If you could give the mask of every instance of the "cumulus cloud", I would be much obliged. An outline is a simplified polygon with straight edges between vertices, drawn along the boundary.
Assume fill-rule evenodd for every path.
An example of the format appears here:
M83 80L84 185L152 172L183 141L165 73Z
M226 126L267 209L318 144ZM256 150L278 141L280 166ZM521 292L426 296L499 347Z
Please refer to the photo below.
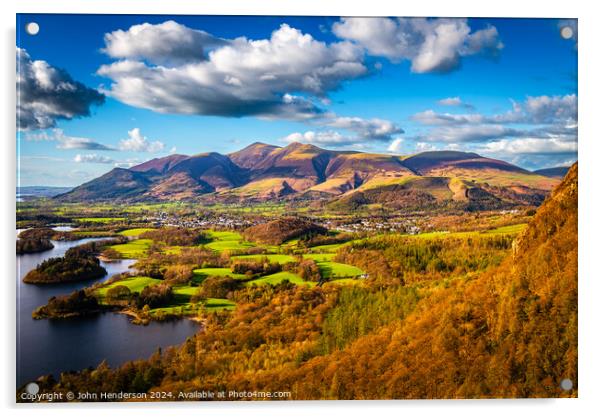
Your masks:
M113 159L102 155L94 154L77 154L74 158L74 162L81 163L88 163L107 164L116 163Z
M226 40L215 37L206 32L189 28L172 20L157 24L145 23L131 26L128 30L118 30L104 35L105 47L102 51L111 57L123 59L140 59L157 64L168 65L176 65L192 61L200 61L205 59L208 51L220 46L227 44Z
M433 151L437 150L437 148L434 144L425 142L416 142L415 149L418 152L422 152Z
M443 125L441 126L458 125L476 123L481 123L485 122L485 116L478 114L461 114L439 113L432 110L427 110L415 114L411 116L411 119L425 125Z
M366 119L355 117L344 117L333 115L327 115L316 122L330 127L349 130L354 132L359 140L366 140L387 141L391 140L393 135L397 134L404 133L404 130L396 124L390 121L378 118Z
M411 137L414 141L435 146L447 146L461 144L463 149L474 151L484 155L499 158L530 168L536 168L542 166L551 166L562 161L577 160L577 96L573 94L562 96L548 96L528 97L522 102L512 102L512 108L506 112L490 115L472 113L464 114L439 113L429 110L412 115L412 119L429 128L425 131Z
M299 142L313 144L319 146L323 146L336 147L352 145L358 142L358 138L353 138L347 137L335 131L307 131L303 133L299 132L293 133L283 138L283 141L288 143Z
M555 123L560 122L575 123L577 119L577 96L574 94L562 96L550 96L528 97L524 105L524 109L525 113L532 123Z
M577 152L577 142L560 138L551 138L548 140L542 140L538 138L520 138L522 139L511 140L505 139L488 143L484 145L482 149L487 152L503 155L522 154L571 154Z
M311 121L309 123L336 129L344 129L351 134L345 135L335 130L330 129L318 131L308 131L304 133L295 132L282 139L286 142L300 142L326 146L338 147L352 145L365 145L371 142L387 142L394 140L394 136L398 134L405 133L403 129L393 122L379 118L365 119L357 117L343 117L328 113L321 117Z
M452 18L431 19L421 18L363 18L354 17L342 19L333 25L333 31L339 38L353 41L364 48L372 55L385 57L394 62L399 62L405 60L411 61L411 68L414 73L446 73L458 68L461 62L462 57L479 54L491 56L496 56L503 47L496 28L492 26L473 32L466 19Z
M33 60L24 49L16 48L17 58L17 119L18 129L23 131L52 128L56 126L57 120L67 120L90 115L90 106L95 105L100 105L104 103L104 95L75 80L64 70L54 67L44 60Z
M347 41L326 44L283 23L268 39L253 40L242 37L225 42L209 52L203 60L202 54L193 54L191 45L205 41L194 40L193 30L177 24L167 22L160 25L138 25L145 27L135 30L131 29L118 35L114 32L105 39L107 53L124 59L100 67L97 73L112 80L105 93L125 103L163 113L193 114L237 117L248 116L302 120L314 118L324 112L314 102L325 97L329 92L340 88L344 81L366 75L368 70L363 63L363 48ZM177 52L177 64L169 67L155 64L172 50ZM162 43L157 33L169 40L169 46L156 52L152 42ZM178 33L185 33L184 44L179 44ZM143 46L148 40L150 47Z
M439 100L436 102L440 105L445 106L462 107L469 110L474 110L475 108L474 106L461 100L460 97L455 96L457 97L450 97Z
M403 144L404 143L403 138L395 138L389 145L387 149L388 152L393 153L401 153Z
M507 137L516 137L524 135L525 131L504 126L498 125L464 125L460 126L445 126L430 130L427 134L419 135L416 137L422 141L433 142L446 142L451 143L474 142L480 142Z
M120 168L130 168L141 163L142 162L140 159L136 158L129 158L123 161L118 161L114 163L114 166Z
M577 98L575 94L561 96L546 96L528 97L523 103L512 102L512 109L504 113L489 115L478 114L474 113L464 114L438 113L432 110L428 110L414 114L411 118L425 125L440 126L449 126L485 124L575 124L577 120Z
M556 139L560 138L567 141L577 142L577 125L546 125L521 128L508 126L500 124L466 124L457 126L440 126L429 130L425 133L419 134L413 137L416 140L428 142L465 143L476 143L497 140L507 138L523 138L527 137L537 139Z
M123 151L143 152L154 153L160 152L164 149L165 145L160 141L151 141L146 137L142 135L139 128L135 128L128 131L128 139L122 139L119 144L119 149Z
M27 132L24 136L25 140L30 141L53 141L57 142L57 148L65 150L93 150L112 151L116 149L100 143L88 138L70 136L66 135L62 129L55 128L49 131L33 132Z

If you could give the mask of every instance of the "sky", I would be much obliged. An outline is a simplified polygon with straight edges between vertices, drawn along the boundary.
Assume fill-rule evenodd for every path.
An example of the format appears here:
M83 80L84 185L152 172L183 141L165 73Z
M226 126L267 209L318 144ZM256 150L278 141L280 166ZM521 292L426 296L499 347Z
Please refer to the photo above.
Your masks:
M76 186L118 167L126 168L150 159L175 153L190 155L205 152L231 153L257 141L283 146L293 142L310 143L324 148L405 155L432 150L455 150L475 152L532 170L569 164L577 160L577 21L556 19L363 18L238 16L87 15L21 14L17 16L17 105L18 177L19 185ZM34 34L27 32L34 21L39 30Z

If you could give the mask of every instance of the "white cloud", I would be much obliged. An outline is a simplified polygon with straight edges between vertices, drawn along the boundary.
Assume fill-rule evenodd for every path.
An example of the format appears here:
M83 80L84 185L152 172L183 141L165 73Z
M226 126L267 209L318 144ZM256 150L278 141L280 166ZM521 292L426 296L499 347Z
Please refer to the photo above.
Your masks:
M446 142L450 143L473 142L479 142L506 137L515 137L524 135L525 131L500 125L476 124L478 125L445 126L430 130L427 134L417 136L421 140L431 142Z
M111 158L102 155L94 154L78 154L74 157L74 161L78 163L89 163L108 164L116 162Z
M512 110L502 113L491 115L486 115L474 113L464 114L438 113L432 110L428 110L414 114L412 119L425 125L446 126L458 125L493 124L575 124L577 120L577 98L575 94L561 96L544 96L528 97L521 103L512 101Z
M362 46L372 55L383 56L394 62L405 60L411 61L412 71L418 73L441 72L450 72L459 66L462 57L478 54L496 55L503 47L496 28L491 26L484 29L472 32L466 19L450 18L433 19L419 18L399 18L395 19L374 17L360 18L352 17L343 19L333 25L333 31L339 38L351 40Z
M437 150L437 147L431 143L419 142L417 142L415 146L416 151L418 152L422 152L433 151Z
M141 163L142 162L140 159L136 158L130 158L123 161L118 161L114 163L115 168L116 167L123 168L130 168Z
M26 132L24 136L25 140L30 141L57 141L57 149L70 150L78 149L83 150L93 150L112 151L116 149L97 142L88 138L69 136L65 134L63 130L57 128L49 131L43 131L34 133Z
M345 146L357 143L358 139L344 136L335 131L307 131L303 133L297 132L290 134L281 140L289 143L298 142L311 144L319 146L328 146L332 147Z
M483 146L483 151L501 155L526 154L569 154L577 152L577 142L564 140L557 138L544 139L536 138L523 138L513 140L505 139L488 143Z
M448 106L458 106L462 104L462 102L460 98L458 97L448 97L450 98L445 98L438 101L438 104Z
M484 116L479 114L461 114L439 113L432 110L428 110L414 114L411 119L425 125L456 125L476 123L484 123L486 120Z
M443 106L462 107L466 109L473 110L476 108L472 105L461 100L461 98L456 96L457 97L450 97L442 99L437 101L438 104Z
M146 137L142 135L139 128L134 128L128 132L128 139L122 139L119 144L119 149L123 151L143 152L154 153L160 152L164 149L165 145L160 141L151 141Z
M87 87L83 84L72 79L66 71L57 68L42 60L32 60L26 50L17 48L17 73L16 77L17 99L17 122L19 130L29 130L53 128L60 119L66 120L90 115L90 106L95 105L100 105L104 103L104 96L95 90Z
M268 39L252 40L242 37L234 39L210 51L204 61L182 52L179 64L169 67L151 64L156 58L153 46L143 48L138 45L137 38L120 34L120 44L134 43L131 47L122 46L118 48L124 60L101 66L97 73L112 80L107 94L130 105L164 113L211 115L239 117L249 115L300 120L315 117L323 112L313 103L314 99L321 99L331 91L338 89L344 81L366 75L369 70L363 65L363 49L347 41L326 44L283 23ZM153 25L144 26L144 31L164 33L171 40L169 44L173 50L188 50L192 41L179 45L177 36L167 35L172 30L178 32L192 30L180 25L163 26L159 30ZM148 36L149 45L163 42L154 36Z
M310 143L318 145L329 146L366 145L367 143L376 141L383 142L388 142L394 139L394 135L405 132L399 126L392 122L387 120L377 118L369 119L364 119L357 117L343 117L328 113L321 117L311 121L310 123L331 128L348 130L352 134L344 135L335 130L309 131L302 133L297 132L289 135L282 139L286 142L299 142Z
M471 113L463 114L437 113L429 110L413 115L412 119L431 128L410 138L420 143L452 149L461 144L463 149L470 150L489 156L500 158L524 167L535 168L543 166L552 166L568 160L577 160L577 96L573 94L562 96L546 96L528 97L522 102L512 102L512 109L504 113L489 115Z
M216 47L224 45L228 42L213 36L204 31L192 29L171 20L158 24L145 23L131 26L127 31L119 30L105 34L104 40L106 46L102 51L113 58L136 59L143 59L153 63L167 65L171 64L175 65L191 61L200 61L206 59L206 53Z
M524 105L524 110L533 123L543 123L570 122L575 123L577 119L577 96L574 94L562 96L548 96L528 97Z
M322 124L334 128L346 129L355 132L360 139L371 140L389 141L393 135L405 132L399 126L392 122L387 120L377 118L369 119L365 119L357 117L344 117L333 115L326 115L322 118L317 120L316 124Z
M387 149L388 152L393 153L401 153L402 151L403 141L404 143L403 138L395 138L389 145Z

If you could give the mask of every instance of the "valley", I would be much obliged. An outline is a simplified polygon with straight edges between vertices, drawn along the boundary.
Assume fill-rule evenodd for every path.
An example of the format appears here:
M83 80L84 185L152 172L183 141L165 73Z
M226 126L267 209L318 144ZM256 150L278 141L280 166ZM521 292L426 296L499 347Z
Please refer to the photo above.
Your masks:
M62 195L19 201L17 211L20 247L37 247L34 242L70 242L73 248L36 266L25 278L23 285L56 287L51 296L27 312L34 322L70 323L102 317L122 316L131 328L144 329L164 323L192 323L200 328L192 340L149 361L114 362L111 370L101 363L106 356L89 357L88 365L112 379L126 368L135 377L126 388L133 392L152 390L156 385L175 392L186 389L162 375L173 366L169 360L194 344L207 357L221 362L233 355L244 355L248 364L253 355L279 358L270 365L256 368L269 376L278 369L288 376L325 358L342 354L358 341L371 338L393 325L406 323L406 318L427 314L430 308L440 308L437 298L480 281L505 265L539 215L541 199L548 198L544 206L550 206L549 189L561 180L533 174L498 161L485 161L476 154L423 154L395 161L395 174L371 171L353 186L335 193L324 189L337 182L323 175L317 184L275 197L274 193L263 194L249 176L244 183L233 177L224 188L181 194L166 199L150 197L151 181L164 181L165 174L189 159L181 157L150 161L107 184L111 191L88 201L76 201L83 192L103 192L102 177ZM205 369L196 359L185 358L205 378L207 386L215 390L223 378L233 383L245 375L220 368ZM46 389L59 390L66 384L81 384L87 372L38 375L37 383ZM107 265L128 261L127 267L114 274L81 271L77 277L62 276L58 265ZM243 172L258 157L254 148L252 158L244 153L228 157L237 162L230 172ZM354 176L369 156L343 153L343 159L354 167ZM338 387L326 397L345 398L350 394ZM282 148L260 147L267 160ZM232 338L243 341L239 349L222 345ZM75 280L82 283L62 292L59 286ZM298 397L315 398L311 391L296 391ZM269 161L259 167L269 172L274 166ZM211 339L220 347L207 351ZM264 385L261 378L247 383ZM159 373L148 374L149 365ZM139 174L149 168L154 174Z

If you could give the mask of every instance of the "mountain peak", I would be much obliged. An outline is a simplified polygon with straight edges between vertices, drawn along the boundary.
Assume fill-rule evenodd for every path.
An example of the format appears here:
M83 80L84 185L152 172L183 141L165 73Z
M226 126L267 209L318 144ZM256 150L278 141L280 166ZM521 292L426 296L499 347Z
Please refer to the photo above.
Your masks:
M283 148L284 149L291 151L299 150L303 151L322 152L326 152L328 151L312 144L303 143L295 141L290 143L290 144Z
M153 171L160 174L164 173L183 160L188 158L188 156L179 154L173 154L168 156L160 158L155 158L138 165L134 166L130 168L131 171L144 172L149 172Z

